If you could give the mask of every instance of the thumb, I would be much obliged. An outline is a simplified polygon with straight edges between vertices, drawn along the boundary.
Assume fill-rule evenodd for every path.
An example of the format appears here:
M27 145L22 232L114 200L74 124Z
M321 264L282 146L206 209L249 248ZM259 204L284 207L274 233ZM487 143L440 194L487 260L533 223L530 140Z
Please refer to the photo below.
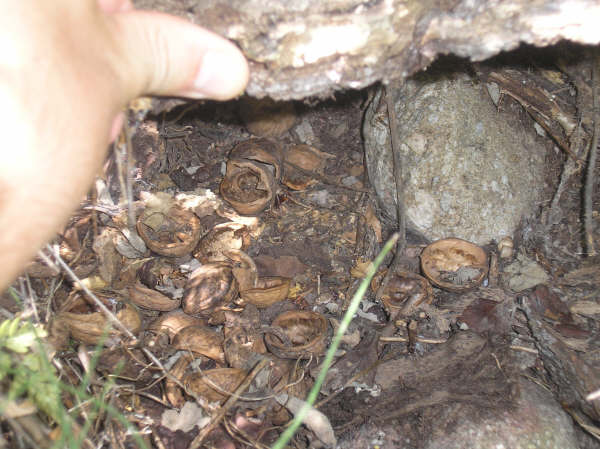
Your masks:
M132 10L110 14L116 27L116 45L120 48L123 61L119 62L116 70L124 84L128 98L145 94L181 96L199 99L206 98L225 100L240 94L248 83L248 65L243 55L235 45L214 33L179 18L155 12Z

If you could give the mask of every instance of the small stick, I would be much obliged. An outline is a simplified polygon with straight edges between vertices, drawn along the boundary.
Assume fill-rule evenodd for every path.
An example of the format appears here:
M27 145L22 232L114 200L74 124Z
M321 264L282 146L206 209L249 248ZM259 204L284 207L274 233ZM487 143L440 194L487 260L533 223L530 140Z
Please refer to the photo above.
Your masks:
M407 327L408 335L408 353L412 355L415 351L415 346L416 346L418 323L416 320L411 320L408 325Z
M388 86L384 87L386 102L393 163L393 172L396 188L396 207L398 227L397 232L399 236L396 247L396 251L393 260L376 293L376 298L380 300L392 274L399 268L401 258L404 253L406 246L406 221L404 203L404 195L403 166L402 155L399 148L398 135L398 125L392 98L392 94Z
M600 105L598 87L600 83L600 55L597 51L593 60L592 79L593 120L594 129L589 154L584 190L584 224L587 254L590 258L597 254L595 248L592 231L593 225L593 206L594 174L597 158L597 150L600 133Z
M267 359L262 359L253 369L246 378L235 391L233 395L225 402L212 418L210 423L203 428L198 435L190 444L189 449L198 449L209 434L218 424L232 406L237 402L237 398L245 391L256 376L270 361Z

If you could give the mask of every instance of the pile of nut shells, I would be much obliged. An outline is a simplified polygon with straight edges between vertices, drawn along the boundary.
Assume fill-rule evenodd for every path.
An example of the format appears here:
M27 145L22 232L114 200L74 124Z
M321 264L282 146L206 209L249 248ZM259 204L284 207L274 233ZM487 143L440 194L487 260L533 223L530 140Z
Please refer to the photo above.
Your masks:
M52 341L57 348L68 348L70 339L83 344L104 347L97 366L110 372L119 363L125 363L124 373L143 386L149 380L140 361L147 360L140 349L149 350L169 367L169 375L162 383L163 395L170 405L179 409L190 399L207 404L225 401L233 394L259 359L269 359L269 374L260 386L267 396L285 391L303 398L310 384L297 361L312 361L325 354L330 338L329 322L321 313L298 309L290 303L277 309L272 307L287 302L292 278L262 275L248 252L251 242L261 231L255 216L271 205L278 186L284 178L285 155L275 143L263 138L254 138L237 145L230 153L220 191L227 204L214 197L175 196L164 193L142 195L142 200L136 204L136 228L128 228L123 217L115 219L96 255L103 272L86 277L74 287L68 299L60 304L51 324ZM273 400L256 401L250 407L270 411L269 423L282 424L290 419L289 412ZM311 184L288 167L288 177L293 176L297 187L300 183ZM300 149L289 153L296 164L303 165L299 152L312 150ZM261 310L277 311L270 322L263 322ZM89 289L104 306L98 304L83 291Z

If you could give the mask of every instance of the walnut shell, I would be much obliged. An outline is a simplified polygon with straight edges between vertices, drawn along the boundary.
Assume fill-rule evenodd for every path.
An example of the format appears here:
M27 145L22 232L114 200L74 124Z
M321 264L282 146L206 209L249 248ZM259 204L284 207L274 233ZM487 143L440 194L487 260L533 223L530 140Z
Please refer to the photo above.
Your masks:
M192 315L200 314L204 316L210 315L214 309L229 303L237 296L238 291L237 282L234 277L231 268L230 264L222 262L213 262L201 266L192 272L187 282L182 302L183 309L185 313Z
M206 326L206 320L200 318L191 316L180 310L175 310L173 311L162 315L150 323L148 327L149 331L157 333L164 333L168 335L170 342L176 334L184 328L189 326L198 325Z
M274 177L267 165L257 162L248 160L230 159L227 163L227 171L220 185L220 192L223 199L229 203L239 214L246 215L256 215L272 204L274 198L275 184Z
M244 380L247 374L246 371L235 368L216 368L196 373L195 372L189 373L184 377L183 382L187 389L197 395L204 398L210 402L222 402L229 398L228 394L222 392L234 393L235 391ZM213 385L217 385L218 389L214 389Z
M155 290L146 287L137 282L136 284L128 288L129 297L132 302L138 306L146 309L158 311L171 311L179 307L181 303L181 300L174 300Z
M240 291L257 287L257 268L255 263L251 257L243 251L234 249L231 249L224 251L225 256L233 263L232 272L236 280L237 280Z
M56 320L66 327L73 338L87 344L91 344L95 345L101 342L106 345L116 343L116 338L123 333L119 329L114 327L104 313L100 312L96 312L87 314L83 313L61 312L56 316ZM141 327L141 319L137 310L132 306L126 304L123 308L115 314L120 323L125 327L134 335L138 333Z
M256 287L239 292L243 302L252 304L259 308L265 308L275 303L286 299L290 288L291 279L278 276L270 276L266 277L259 277L256 283Z
M424 275L435 285L446 290L457 292L464 292L475 288L481 284L487 275L488 271L488 264L487 255L481 247L467 241L456 238L447 238L435 242L426 247L421 254L421 267Z
M260 137L279 137L288 131L294 124L296 120L296 113L293 103L289 102L276 102L269 98L258 99L247 97L241 101L239 112L241 117L249 132Z
M167 399L173 406L180 409L185 403L185 398L181 388L171 377L167 377L165 384L165 391ZM186 370L194 358L191 354L183 354L175 363L169 372L176 380L182 381Z
M211 262L228 261L228 257L223 253L228 250L245 250L250 244L250 239L247 227L239 223L230 222L219 224L213 227L200 241L194 253L195 258L204 264Z
M398 310L405 314L408 314L419 305L424 302L431 303L433 296L433 292L430 284L425 278L415 273L403 271L399 271L392 274L386 287L381 294L381 299L385 308L389 314L395 314Z
M228 159L242 159L251 160L265 164L272 165L274 168L274 176L276 181L280 180L282 175L283 161L282 153L280 147L274 142L270 140L253 138L249 140L241 142L233 148L229 154Z
M265 335L265 342L270 352L281 358L286 358L295 359L302 358L306 359L312 356L319 356L325 353L328 334L328 326L326 318L322 315L316 312L301 310L291 310L283 313L276 317L271 326L273 328L279 328L287 338L290 344L286 344L283 339L271 333Z
M332 156L324 153L309 145L302 144L300 145L295 145L287 149L284 156L284 173L282 183L291 189L296 190L304 190L318 182L310 173L322 174L324 168L326 163L326 158Z
M165 214L159 211L150 209L141 214L138 219L136 227L139 234L149 248L154 252L161 255L172 257L178 257L192 252L198 243L201 235L201 224L199 218L192 212L177 206L172 206L167 214Z
M206 356L222 364L225 363L223 348L223 340L222 336L206 326L194 325L185 328L178 332L173 339L172 345L175 349L180 350L189 351Z

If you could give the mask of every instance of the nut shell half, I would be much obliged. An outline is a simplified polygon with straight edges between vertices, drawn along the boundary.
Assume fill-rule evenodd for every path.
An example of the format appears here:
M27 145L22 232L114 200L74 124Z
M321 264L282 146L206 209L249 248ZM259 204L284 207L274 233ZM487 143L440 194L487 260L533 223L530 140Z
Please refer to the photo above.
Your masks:
M230 159L227 163L227 170L225 176L220 185L220 192L222 196L239 214L246 215L256 215L268 207L272 202L274 198L275 181L273 174L267 165L248 160Z
M199 314L204 315L210 314L213 309L229 303L235 298L238 292L237 282L232 273L231 265L221 262L215 262L203 265L193 271L187 282L182 303L184 312L191 315Z
M172 341L172 345L175 349L180 350L189 351L206 356L222 364L225 363L223 348L223 340L222 336L206 326L195 325L186 327L176 334Z
M259 308L266 308L277 302L282 301L287 298L290 287L291 279L278 276L258 277L255 288L251 288L240 292L240 296L244 302L252 304Z
M328 326L326 318L322 315L316 312L301 310L286 311L275 318L271 327L280 330L288 340L289 345L274 333L269 333L265 335L265 342L270 352L281 358L297 359L302 358L306 359L315 356L320 356L325 352L328 335Z
M398 271L391 276L384 290L381 295L381 299L385 308L390 315L400 312L403 314L408 314L426 300L429 304L433 298L433 291L428 281L423 277L415 273L402 271Z
M192 212L177 206L172 206L167 214L154 210L145 211L138 219L136 227L139 234L149 248L154 252L161 255L171 257L177 257L191 253L198 243L201 235L201 224L199 218Z
M157 291L146 287L138 283L128 288L130 301L142 308L157 311L172 311L180 306L181 301L172 299Z
M293 103L289 102L276 102L269 98L257 99L248 97L241 101L239 112L243 122L250 133L263 137L279 137L288 131L294 124L296 120L296 115Z
M239 144L234 147L229 154L228 159L242 159L251 160L265 164L273 165L274 169L274 176L276 181L281 180L282 172L283 157L280 147L273 141L266 139L250 139Z
M119 330L114 328L106 316L101 312L97 312L86 314L67 312L61 312L56 316L56 320L66 327L73 338L87 344L110 344L115 343L115 338L123 334ZM141 319L137 310L132 306L126 304L123 309L116 313L116 317L121 323L125 327L133 334L137 334L141 327Z
M481 284L487 275L488 271L488 262L487 255L481 247L467 241L456 238L447 238L435 242L426 247L421 255L421 267L424 275L435 285L446 290L457 292L464 292L475 288Z
M244 380L247 374L246 371L235 368L216 368L214 369L206 370L199 373L188 373L184 378L183 382L187 389L197 395L204 398L210 402L221 402L229 398L229 395L223 392L233 393ZM218 387L215 390L214 386Z

